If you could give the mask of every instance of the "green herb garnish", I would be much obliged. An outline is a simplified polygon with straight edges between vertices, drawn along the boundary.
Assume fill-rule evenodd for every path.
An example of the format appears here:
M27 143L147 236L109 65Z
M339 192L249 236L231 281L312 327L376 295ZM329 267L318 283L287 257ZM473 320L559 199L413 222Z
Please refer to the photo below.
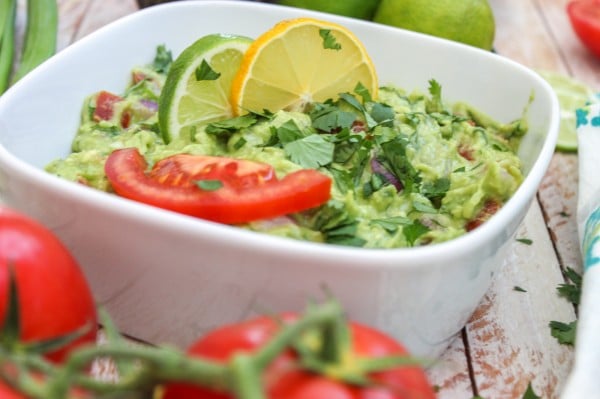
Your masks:
M208 81L217 80L221 75L221 74L213 70L209 64L203 59L199 67L195 71L195 77L197 81Z

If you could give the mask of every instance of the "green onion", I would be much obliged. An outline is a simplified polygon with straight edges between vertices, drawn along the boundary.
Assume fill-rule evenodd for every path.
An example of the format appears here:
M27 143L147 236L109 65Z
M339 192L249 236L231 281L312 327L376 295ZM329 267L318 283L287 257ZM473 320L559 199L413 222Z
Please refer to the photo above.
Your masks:
M11 82L14 83L55 53L58 28L58 8L56 0L27 0L27 22L23 50L20 63Z
M0 0L0 94L4 92L8 86L14 53L14 34L16 11L16 0Z

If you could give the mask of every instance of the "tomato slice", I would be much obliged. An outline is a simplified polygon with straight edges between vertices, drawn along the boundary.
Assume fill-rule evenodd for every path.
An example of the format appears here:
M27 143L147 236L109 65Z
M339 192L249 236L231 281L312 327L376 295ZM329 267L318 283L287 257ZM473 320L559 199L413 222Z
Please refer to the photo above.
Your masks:
M575 32L582 42L591 52L600 58L600 0L576 0L570 2L567 7L567 12L572 26Z
M108 158L105 165L106 175L116 193L127 198L173 211L222 223L234 224L272 218L316 207L330 200L331 178L315 170L307 169L296 171L279 180L270 165L251 161L220 157L184 154L174 155L157 162L151 170L147 172L147 163L136 148L127 148L114 151ZM217 183L218 188L210 189L197 182Z

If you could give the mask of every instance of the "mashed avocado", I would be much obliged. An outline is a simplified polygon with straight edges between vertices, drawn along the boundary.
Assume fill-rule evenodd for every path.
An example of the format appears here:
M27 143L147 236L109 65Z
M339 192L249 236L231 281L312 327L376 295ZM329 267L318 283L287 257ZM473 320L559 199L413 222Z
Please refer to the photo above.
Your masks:
M133 69L132 83L122 95L116 96L106 92L95 93L84 101L80 126L72 144L72 155L48 164L47 172L105 191L112 191L103 170L105 158L116 148L137 147L150 165L175 153L215 155L259 161L273 165L279 177L302 168L316 168L333 178L332 198L328 203L315 209L271 220L244 224L242 228L298 239L369 248L391 248L423 245L445 241L461 235L482 223L507 201L522 182L521 163L515 152L527 126L523 120L502 124L464 104L456 104L451 108L442 102L440 86L432 79L428 94L406 92L396 87L382 87L376 102L358 85L356 93L343 93L339 99L311 105L305 113L280 111L261 115L249 115L187 129L171 142L164 142L157 123L157 101L167 73L163 63Z

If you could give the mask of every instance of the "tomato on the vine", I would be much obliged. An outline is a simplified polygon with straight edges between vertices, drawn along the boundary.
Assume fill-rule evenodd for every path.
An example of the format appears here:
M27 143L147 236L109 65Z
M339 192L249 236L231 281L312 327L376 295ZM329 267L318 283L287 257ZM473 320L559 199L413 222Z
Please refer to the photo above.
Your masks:
M304 370L298 365L296 354L291 350L287 350L276 358L267 368L262 376L263 382L268 398L277 399L434 399L435 394L422 368L415 366L398 366L369 374L370 379L375 383L366 386L354 385L334 377ZM241 351L250 353L255 351L267 342L278 330L280 326L274 318L260 317L251 320L221 327L209 333L191 346L188 350L189 355L222 361L226 361L235 353ZM372 328L356 323L350 323L349 327L352 341L348 355L343 357L345 362L354 362L358 357L374 358L391 355L402 356L409 356L405 348L390 337ZM232 395L184 384L171 384L166 387L163 399L175 399L179 398L194 399L231 399ZM288 322L296 318L292 315L285 315L281 318ZM339 365L352 368L353 363Z
M49 360L62 361L69 351L80 345L96 342L97 322L96 306L87 281L75 260L67 249L51 231L36 221L22 214L4 207L0 207L0 334L9 308L9 294L11 278L11 269L16 287L19 322L19 341L25 345L69 337L77 338L63 347L45 354Z
M573 0L567 6L567 12L572 26L575 32L584 45L593 53L600 58L600 0Z
M115 192L124 197L169 210L218 222L232 224L272 218L312 208L323 204L330 198L331 178L315 170L305 169L291 173L278 180L272 166L263 163L222 157L185 154L173 155L157 162L148 173L146 161L136 148L127 148L114 151L107 159L105 165L105 172Z

